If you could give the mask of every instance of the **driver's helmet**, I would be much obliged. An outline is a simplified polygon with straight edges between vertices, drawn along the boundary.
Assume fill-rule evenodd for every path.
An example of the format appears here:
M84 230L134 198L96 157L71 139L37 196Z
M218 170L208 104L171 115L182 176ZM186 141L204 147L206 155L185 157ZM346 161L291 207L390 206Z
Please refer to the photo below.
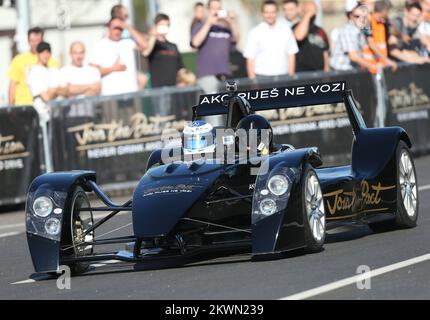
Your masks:
M270 153L273 148L273 130L268 120L262 116L256 114L252 114L243 118L237 125L236 130L241 129L245 129L248 133L252 130L256 130L257 139L256 146L247 145L250 150L254 147L259 151L260 151L262 155L266 155ZM262 139L262 130L266 130L268 134L268 139ZM267 140L269 141L262 141Z
M194 121L186 124L183 133L183 141L184 153L189 154L214 152L216 143L215 130L212 125L204 121Z

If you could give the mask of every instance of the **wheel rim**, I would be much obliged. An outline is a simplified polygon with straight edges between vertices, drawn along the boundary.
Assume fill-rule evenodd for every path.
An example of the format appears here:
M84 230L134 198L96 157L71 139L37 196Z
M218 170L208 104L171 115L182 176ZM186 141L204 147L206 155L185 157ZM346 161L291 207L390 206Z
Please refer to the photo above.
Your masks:
M417 207L417 192L416 179L414 169L411 158L407 152L403 151L400 158L399 165L399 182L403 204L404 207L409 217L413 217L416 215Z
M93 253L93 245L79 246L79 244L86 242L93 242L94 238L94 232L90 232L89 234L84 236L85 231L93 225L93 221L92 212L88 211L79 211L80 208L86 208L90 207L89 201L85 195L86 194L78 193L74 201L71 225L72 231L72 237L75 255L80 256L91 254Z
M306 200L306 211L311 231L314 238L319 243L323 238L325 234L325 212L322 191L318 180L315 174L313 173L308 176L306 182L305 198Z

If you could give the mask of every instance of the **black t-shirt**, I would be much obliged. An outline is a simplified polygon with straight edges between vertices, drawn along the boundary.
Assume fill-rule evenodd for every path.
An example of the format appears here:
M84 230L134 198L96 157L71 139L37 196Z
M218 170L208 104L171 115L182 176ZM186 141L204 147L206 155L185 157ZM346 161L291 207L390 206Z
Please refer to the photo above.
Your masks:
M323 29L311 23L308 34L302 41L297 42L300 51L296 55L296 72L305 71L316 71L324 69L324 63L323 52L329 49L329 43L327 35ZM298 25L298 23L293 26L293 31Z
M157 40L151 53L148 58L151 77L152 87L171 86L176 86L176 81L177 73L182 67L183 69L183 64L181 56L176 45L168 41L164 42Z

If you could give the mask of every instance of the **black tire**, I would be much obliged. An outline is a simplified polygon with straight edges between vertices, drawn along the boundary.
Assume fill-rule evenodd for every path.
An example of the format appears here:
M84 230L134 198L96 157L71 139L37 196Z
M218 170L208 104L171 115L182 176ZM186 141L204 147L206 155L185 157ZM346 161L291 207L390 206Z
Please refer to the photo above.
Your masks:
M302 198L300 202L301 210L303 214L305 243L306 243L305 251L311 253L319 252L323 250L326 233L326 225L324 203L320 182L315 171L311 166L307 166L302 176L300 188ZM318 194L321 198L317 202L317 199L309 201L308 197L310 193L307 189L309 179L312 179L316 188L320 188ZM317 226L319 232L316 236L311 226L312 217L318 212L321 217L321 224L318 224L318 220L316 220Z
M88 238L94 238L94 231L84 238L81 231L85 230L94 223L92 211L84 212L79 211L80 208L90 208L90 202L84 190L80 186L76 186L70 201L69 203L70 215L64 216L63 229L62 247L68 248L65 252L66 255L70 257L79 257L85 255L93 254L93 246L77 247L75 245L84 241L84 239L88 241ZM75 262L68 265L73 275L76 275L84 272L88 270L90 263L88 262Z
M416 170L413 159L407 146L403 141L400 141L397 147L396 153L397 187L397 207L395 219L389 221L385 221L369 224L369 226L373 231L378 232L390 231L390 230L402 228L412 228L416 226L417 222L419 209L418 188L416 177ZM402 164L402 157L406 157L409 159L413 175L414 182L411 187L411 183L403 183L402 179L404 168L401 168ZM412 196L416 202L415 206L412 202L412 209L415 208L415 210L408 209L405 204L404 197L407 192L414 193L415 191L415 196Z

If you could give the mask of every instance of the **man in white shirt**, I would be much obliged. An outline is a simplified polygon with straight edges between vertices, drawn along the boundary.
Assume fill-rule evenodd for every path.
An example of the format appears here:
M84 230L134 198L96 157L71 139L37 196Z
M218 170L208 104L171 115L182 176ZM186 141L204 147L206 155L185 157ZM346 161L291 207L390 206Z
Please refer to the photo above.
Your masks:
M38 58L38 62L30 68L27 74L27 83L33 98L33 107L38 111L40 120L45 122L49 120L49 110L46 106L46 103L57 98L59 96L64 96L65 94L64 90L60 87L59 70L48 67L48 63L51 57L51 48L48 42L40 42L36 50Z
M74 98L72 97L92 96L96 96L100 94L101 90L101 77L100 72L97 68L88 65L84 65L85 53L85 45L81 42L78 41L71 44L70 49L70 53L72 61L72 64L61 69L60 73L61 85L66 91L67 97Z
M266 0L262 6L262 13L263 21L258 26L251 30L248 39L244 55L247 60L247 70L249 79L254 79L260 76L266 76L293 75L295 72L295 55L298 51L298 47L294 36L290 28L284 23L277 22L278 10L278 5L276 1L270 0Z
M37 47L36 51L38 56L38 63L32 66L27 73L27 83L34 99L38 98L42 99L45 103L58 97L59 96L64 94L64 91L60 89L60 84L58 70L48 67L48 63L51 57L51 48L49 43L41 42Z
M90 59L90 64L98 68L102 77L102 95L110 95L134 92L138 90L136 62L134 52L136 45L133 39L122 39L122 34L126 26L125 22L118 18L112 18L108 25L108 36L102 39L94 45Z

